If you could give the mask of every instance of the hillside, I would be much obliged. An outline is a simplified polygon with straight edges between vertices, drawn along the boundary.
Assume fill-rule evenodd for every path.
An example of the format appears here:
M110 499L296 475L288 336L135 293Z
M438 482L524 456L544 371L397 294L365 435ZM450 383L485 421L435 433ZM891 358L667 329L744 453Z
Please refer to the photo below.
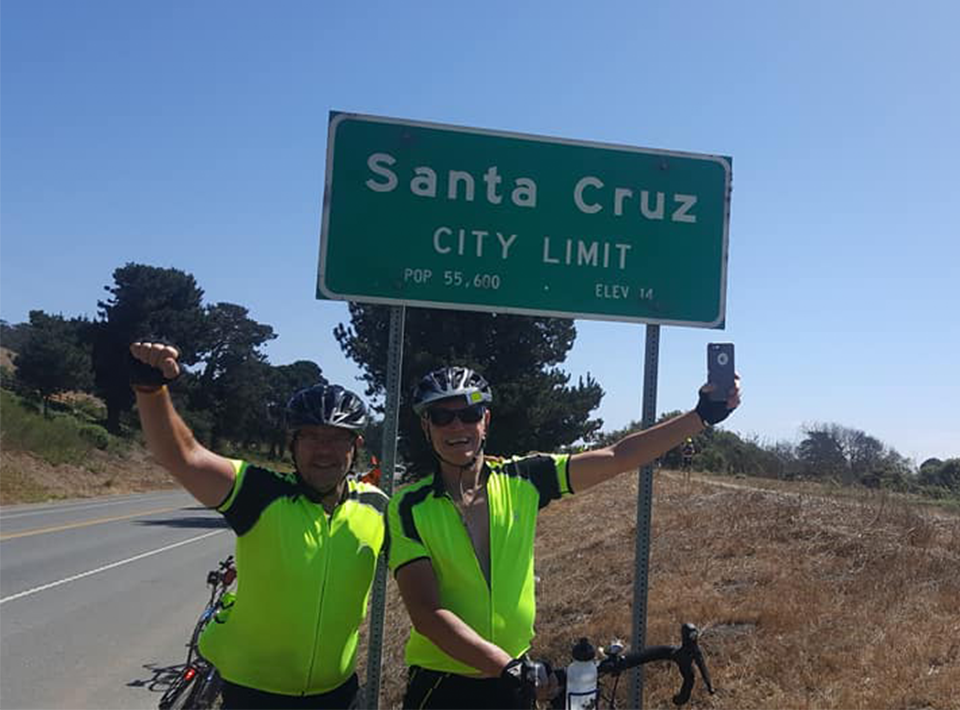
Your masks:
M177 485L169 475L153 461L142 447L136 445L122 455L91 449L82 463L66 463L52 464L33 454L5 449L0 452L0 505L43 502L49 500L125 494L172 488Z
M960 518L867 493L855 498L732 487L701 478L686 486L674 473L657 474L651 559L647 643L676 643L681 621L699 625L717 694L708 696L699 681L689 708L815 708L819 709L956 708L960 664ZM567 664L572 641L584 634L600 645L617 636L629 639L631 631L632 575L635 528L636 476L623 476L581 496L551 504L542 514L538 539L538 634L533 655ZM399 707L405 676L401 651L408 626L394 583L390 581L383 678L385 706ZM647 672L646 708L670 708L679 683L674 670L656 667Z
M91 419L89 412L101 409L102 405L88 395L66 395L56 398L64 410L50 417L42 416L36 404L27 405L13 393L3 389L0 393L0 489L0 504L35 503L49 500L142 492L173 487L175 482L149 455L137 439L112 437Z

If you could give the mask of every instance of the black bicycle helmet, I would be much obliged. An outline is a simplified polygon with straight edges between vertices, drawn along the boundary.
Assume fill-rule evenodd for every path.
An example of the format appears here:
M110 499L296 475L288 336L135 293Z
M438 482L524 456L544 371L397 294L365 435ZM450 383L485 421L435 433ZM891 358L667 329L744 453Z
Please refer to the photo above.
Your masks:
M368 418L366 407L358 395L338 385L319 384L299 391L293 395L287 404L285 412L285 422L288 430L296 430L305 426L320 426L324 425L343 428L359 433L365 428Z
M477 403L488 404L493 400L492 390L487 382L480 374L469 368L457 366L436 369L423 377L414 389L412 400L413 411L419 416L432 404L439 401L462 396L468 405Z

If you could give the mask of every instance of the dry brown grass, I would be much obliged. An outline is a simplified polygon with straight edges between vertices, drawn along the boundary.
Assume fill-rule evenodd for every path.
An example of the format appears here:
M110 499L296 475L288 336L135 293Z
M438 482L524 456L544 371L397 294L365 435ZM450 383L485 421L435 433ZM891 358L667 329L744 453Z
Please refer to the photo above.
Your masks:
M702 479L687 485L669 473L659 473L655 487L647 643L677 643L680 622L691 621L703 629L702 642L718 692L710 697L699 682L689 708L960 708L960 518L866 494L856 498L743 488L717 487ZM584 495L551 505L541 516L537 554L538 616L534 655L566 663L573 640L584 634L599 644L631 634L632 588L637 488L635 476L624 476ZM402 649L409 625L391 581L386 622L382 704L399 708L405 680ZM652 668L646 673L645 708L669 708L678 684L674 670Z

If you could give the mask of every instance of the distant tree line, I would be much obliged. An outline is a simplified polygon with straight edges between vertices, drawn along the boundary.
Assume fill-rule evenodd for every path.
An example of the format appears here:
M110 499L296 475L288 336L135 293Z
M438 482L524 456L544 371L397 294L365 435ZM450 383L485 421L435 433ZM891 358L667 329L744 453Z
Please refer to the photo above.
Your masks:
M917 470L912 461L863 431L833 423L818 423L802 427L800 444L783 441L768 443L742 438L735 433L718 428L709 428L692 438L696 452L693 461L694 468L715 473L775 478L783 480L806 480L919 493L939 497L946 495L960 495L960 457L943 461L934 457L923 462ZM681 454L678 446L661 458L661 464L668 468L681 468ZM598 438L597 443L604 446L640 425L634 422L625 429L605 434ZM661 416L661 421L681 412L671 412Z
M1 384L43 404L44 409L62 393L74 391L94 394L105 403L104 427L114 434L136 423L126 367L128 344L137 339L161 339L177 345L187 370L172 389L178 408L199 439L217 450L223 443L267 449L271 456L282 455L284 436L282 417L285 402L293 391L325 380L320 365L307 359L276 367L268 362L262 347L277 336L272 327L252 320L246 307L230 303L203 304L203 292L192 275L176 269L130 263L115 270L94 320L31 311L28 323L13 325L0 321L0 344L15 352L15 373L4 369ZM602 433L602 420L591 416L603 397L603 388L588 374L574 383L560 367L576 338L575 324L571 320L407 307L403 351L400 453L420 473L434 464L418 421L409 406L410 388L425 373L441 365L465 365L481 371L495 390L494 416L486 449L494 455L575 449L578 444L603 445L639 428L637 421L618 431ZM800 443L749 441L721 428L709 428L695 437L694 467L713 472L790 479L805 479L942 494L960 494L960 459L928 459L917 470L909 459L862 431L833 423L804 426ZM368 400L380 403L385 392L390 308L351 302L349 324L340 324L333 332L345 355L360 366ZM373 420L367 436L368 449L379 457L382 420ZM664 466L680 467L679 449L662 456Z

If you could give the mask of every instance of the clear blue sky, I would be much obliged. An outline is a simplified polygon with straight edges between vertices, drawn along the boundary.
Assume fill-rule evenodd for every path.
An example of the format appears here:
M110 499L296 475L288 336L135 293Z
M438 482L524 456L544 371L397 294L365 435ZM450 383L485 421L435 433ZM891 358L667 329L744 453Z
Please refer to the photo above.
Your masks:
M92 317L115 268L131 261L192 272L208 300L237 302L280 334L267 350L273 364L313 358L331 379L351 382L359 370L342 355L330 331L348 317L345 304L314 300L328 112L333 109L584 140L734 156L726 331L663 327L658 409L689 408L705 375L705 344L712 340L735 340L746 401L726 426L745 435L797 441L803 423L834 422L864 430L911 458L960 456L960 171L959 4L952 0L908 2L408 2L193 2L4 0L2 9L2 235L0 239L0 318L24 322L30 309ZM611 430L639 417L644 327L631 324L578 321L578 341L565 366L574 375L593 372L607 392L599 413Z

